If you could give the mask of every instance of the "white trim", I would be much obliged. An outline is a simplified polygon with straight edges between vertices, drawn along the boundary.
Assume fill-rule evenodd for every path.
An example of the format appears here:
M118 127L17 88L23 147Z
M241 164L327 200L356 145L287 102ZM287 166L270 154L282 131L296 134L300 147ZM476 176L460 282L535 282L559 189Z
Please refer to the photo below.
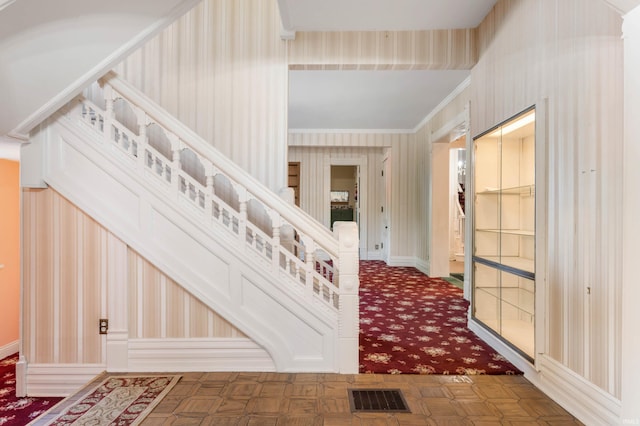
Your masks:
M27 369L28 373L26 383L27 395L36 397L41 396L57 396L64 397L72 395L105 370L105 364L28 364Z
M376 250L372 251L368 251L367 254L367 259L365 260L383 260L382 254L381 250Z
M391 256L387 266L398 267L416 267L417 259L412 256Z
M1 347L0 348L0 359L2 359L11 355L19 351L19 340L15 340L15 341L9 343Z
M21 122L16 128L11 131L10 135L21 134L28 134L32 129L50 116L61 107L67 103L85 87L99 78L116 65L124 58L141 46L166 27L174 22L186 12L194 7L201 0L183 0L166 15L145 28L91 69L52 98Z
M1 11L15 2L17 0L4 0L0 1L0 11Z
M568 368L543 354L538 354L536 362L539 371L527 360L505 343L470 317L468 324L469 329L524 373L525 377L543 392L578 419L586 424L595 425L605 425L619 424L619 419L621 408L621 402Z
M529 379L534 375L538 374L534 366L511 347L490 332L473 318L469 318L468 323L468 328L489 345L525 374L525 376Z
M429 276L430 266L429 261L427 260L420 259L416 259L416 262L415 267L421 272L428 276Z
M573 415L585 424L606 426L620 423L621 402L595 385L565 366L545 355L539 355L538 361L541 371L536 377L527 377L530 381Z
M325 175L325 185L324 194L328 197L331 190L331 166L353 166L358 168L358 174L360 178L358 190L358 194L368 194L368 159L366 155L362 155L349 157L334 157L330 155L325 159L328 161L329 173ZM358 208L355 213L360 215L358 223L360 237L359 242L360 253L366 251L368 246L368 234L366 231L368 228L368 215L367 196L358 198ZM326 214L328 218L327 226L330 227L331 223L331 207L330 198L326 204ZM353 221L356 222L356 217Z
M0 136L0 159L5 159L13 161L20 161L20 150L22 145L21 141L17 139L4 136Z
M416 126L413 128L412 133L416 133L424 126L438 113L469 86L471 81L471 76L469 76L464 80L445 98Z
M189 339L129 339L129 351L128 370L138 372L167 372L216 371L276 371L275 365L272 359L264 349L248 338L193 338Z
M288 133L293 134L411 134L415 133L415 129L300 129L292 128L288 129Z
M464 131L461 130L461 135L466 133L466 129L468 126L468 114L466 110L463 110L450 120L438 129L432 132L431 133L431 143L449 143L456 139L456 137L450 137L445 140L441 141L445 136L449 136L456 128L460 126L464 126Z

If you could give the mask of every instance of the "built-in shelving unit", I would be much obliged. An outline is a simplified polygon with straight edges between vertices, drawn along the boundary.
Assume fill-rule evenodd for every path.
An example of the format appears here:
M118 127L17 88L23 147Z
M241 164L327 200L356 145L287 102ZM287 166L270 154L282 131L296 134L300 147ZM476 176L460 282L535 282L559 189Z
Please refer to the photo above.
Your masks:
M473 315L476 320L532 361L535 353L534 323L535 317L535 218L535 110L531 109L474 140L474 213L472 299L473 303Z

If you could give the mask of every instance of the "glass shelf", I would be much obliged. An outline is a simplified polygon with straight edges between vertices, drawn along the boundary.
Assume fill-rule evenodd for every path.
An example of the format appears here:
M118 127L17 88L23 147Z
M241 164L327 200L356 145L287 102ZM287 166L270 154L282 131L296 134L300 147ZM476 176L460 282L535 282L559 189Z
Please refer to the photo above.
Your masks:
M510 287L477 287L477 292L484 292L496 298L501 299L501 301L507 303L513 307L518 309L533 317L535 301L534 293L524 288Z
M512 256L488 256L476 255L475 257L487 260L491 262L509 267L514 269L531 273L535 273L535 263L533 259L526 258L522 257Z
M476 229L477 232L499 233L504 234L512 235L527 236L531 236L531 237L535 236L535 232L530 230L507 229Z
M474 181L472 272L472 316L482 324L496 333L504 341L533 361L535 353L535 247L536 228L535 208L536 202L535 177L535 110L532 108L483 135L474 139L473 177Z
M514 195L531 196L535 196L535 185L523 185L525 186L520 186L504 188L486 188L483 190L475 192L478 195Z

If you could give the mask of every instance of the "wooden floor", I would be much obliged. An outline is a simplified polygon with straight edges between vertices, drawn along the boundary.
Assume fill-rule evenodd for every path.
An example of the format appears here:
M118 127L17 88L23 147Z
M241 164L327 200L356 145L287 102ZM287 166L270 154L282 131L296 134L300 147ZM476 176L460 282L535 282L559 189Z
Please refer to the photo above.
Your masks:
M397 425L574 425L580 423L521 376L356 375L261 373L184 373L180 381L144 421L141 425L319 425ZM347 390L365 388L401 389L412 413L351 413ZM86 388L91 388L104 379L102 375ZM84 395L85 389L77 394Z

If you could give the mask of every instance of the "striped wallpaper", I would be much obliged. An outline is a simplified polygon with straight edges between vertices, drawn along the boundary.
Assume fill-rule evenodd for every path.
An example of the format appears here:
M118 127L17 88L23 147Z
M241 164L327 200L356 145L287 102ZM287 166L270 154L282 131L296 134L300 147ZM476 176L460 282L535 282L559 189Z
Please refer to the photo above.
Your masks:
M475 33L473 29L406 31L325 32L296 32L296 39L289 44L289 68L297 70L383 70L394 69L398 70L417 69L469 69L476 63L477 53Z
M478 28L480 57L471 77L471 125L474 136L531 105L548 98L547 159L548 196L545 201L548 220L546 233L547 299L546 314L548 321L546 348L540 348L552 358L615 397L620 398L621 224L622 220L623 64L620 15L600 0L501 0Z
M391 163L392 204L390 208L392 233L391 248L391 257L399 257L413 256L416 239L415 228L420 228L418 207L419 203L418 195L420 182L417 178L418 166L416 153L417 147L414 134L394 134L378 133L372 134L352 133L319 134L307 133L291 133L289 137L289 161L300 161L301 176L300 197L302 208L322 223L329 224L328 205L320 194L324 191L323 185L327 178L325 174L331 171L324 166L330 163L332 158L366 158L368 192L361 195L368 206L362 214L367 214L367 252L376 252L375 245L381 243L382 218L380 208L384 203L383 185L381 173L383 159L388 152Z
M238 164L276 192L286 185L286 139L287 83L286 42L280 39L280 20L276 0L203 0L193 9L121 63L115 70L127 80Z
M98 334L98 318L108 318L108 292L120 283L111 282L117 275L110 270L124 270L128 289L128 320L123 323L131 338L157 338L161 337L182 338L213 337L242 338L246 336L201 303L131 249L127 253L124 264L108 249L109 245L125 245L100 225L52 189L23 189L23 223L24 353L30 363L68 363L73 364L104 363L104 337Z

